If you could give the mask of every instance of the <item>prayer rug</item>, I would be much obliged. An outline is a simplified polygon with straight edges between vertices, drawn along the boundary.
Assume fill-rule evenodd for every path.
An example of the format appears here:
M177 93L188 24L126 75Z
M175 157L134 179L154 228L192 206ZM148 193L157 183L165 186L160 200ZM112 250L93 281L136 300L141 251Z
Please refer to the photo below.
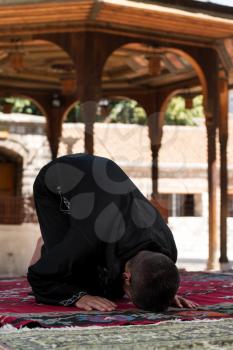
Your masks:
M169 320L180 320L185 321L207 319L233 318L233 273L221 273L187 272L181 274L181 286L178 294L198 303L201 306L196 309L187 309L171 308L163 313L156 313L144 311L137 308L126 299L118 301L118 308L112 312L102 312L96 311L86 312L74 307L50 306L36 303L34 297L28 294L32 290L24 277L16 278L4 278L0 279L0 325L10 324L18 328L25 326L32 328L37 326L48 328L54 327L81 326L85 327L94 325L103 326L130 325L151 324Z
M180 322L169 321L158 324L137 326L117 327L95 327L79 328L40 329L2 330L0 328L0 349L3 350L45 350L49 349L64 350L86 350L90 349L101 350L146 350L175 350L173 349L185 350L189 349L196 350L232 350L233 346L233 319L226 319L217 321L202 321Z

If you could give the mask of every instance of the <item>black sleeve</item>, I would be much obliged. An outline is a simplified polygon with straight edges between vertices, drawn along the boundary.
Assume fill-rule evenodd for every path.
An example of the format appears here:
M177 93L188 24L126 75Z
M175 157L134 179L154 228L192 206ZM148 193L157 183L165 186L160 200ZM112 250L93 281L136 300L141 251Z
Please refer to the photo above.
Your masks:
M44 253L37 263L29 267L27 277L37 301L40 303L69 306L75 303L80 297L82 293L87 294L82 284L78 279L79 273L76 267L75 275L77 280L72 280L72 268L74 264L82 269L85 265L85 260L93 255L94 243L88 238L86 233L82 232L77 232L74 228L70 228L63 241ZM83 273L80 270L80 275Z

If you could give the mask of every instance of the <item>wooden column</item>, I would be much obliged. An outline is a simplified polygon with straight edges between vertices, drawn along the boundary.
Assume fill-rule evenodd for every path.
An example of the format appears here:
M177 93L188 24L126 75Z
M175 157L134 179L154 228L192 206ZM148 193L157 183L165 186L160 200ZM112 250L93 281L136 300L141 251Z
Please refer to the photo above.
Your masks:
M75 56L75 63L77 74L77 95L81 105L81 116L84 121L85 125L84 144L86 153L93 154L94 152L94 123L96 118L97 104L101 95L101 81L103 65L102 59L104 50L102 45L96 38L95 34L87 32L88 33L81 33L75 47L77 58Z
M189 55L185 58L190 61L192 64L202 85L204 98L204 106L206 118L207 137L208 171L209 217L209 255L207 268L211 269L217 266L218 237L217 234L217 217L216 213L217 205L217 200L216 196L217 188L216 150L216 130L218 121L219 105L218 75L219 65L218 53L215 49L202 47L193 47L180 44L175 44L176 49L183 53L184 56Z
M218 244L217 229L217 218L216 214L217 206L216 194L217 182L216 156L216 129L215 124L208 120L207 121L206 125L207 129L207 136L208 158L208 190L209 198L208 196L209 212L209 246L208 269L212 269L215 268L217 257L217 248Z
M218 78L218 59L217 54L213 49L210 53L207 49L206 51L202 52L201 61L202 68L206 78L207 88L204 105L205 105L207 136L208 171L208 192L209 196L208 200L209 206L209 255L207 268L210 269L216 268L217 260L218 243L217 220L217 182L218 178L217 174L216 153L216 132L219 109L219 101Z
M96 116L96 108L101 95L101 81L103 69L107 59L113 51L129 41L127 37L95 32L87 32L72 33L59 33L40 36L40 38L54 42L60 46L69 54L73 61L77 72L77 85L76 96L81 104L81 112L85 125L85 152L92 154L94 151L94 124Z
M46 133L47 131L47 136L51 151L52 159L56 159L58 152L60 139L62 135L62 128L64 113L65 111L71 103L72 99L71 97L68 97L56 95L46 95L37 98L43 108L46 115L47 124Z
M159 170L158 161L160 146L161 148L161 144L156 144L151 143L152 162L151 177L152 175L152 197L154 197L154 198L158 196L158 188Z
M151 176L152 180L152 198L158 197L158 190L159 168L158 162L159 158L159 153L161 146L162 139L163 117L161 114L162 113L161 109L162 101L157 98L157 100L155 95L154 98L154 102L155 108L154 106L154 111L151 111L151 113L148 113L148 129L150 141L152 160ZM148 111L152 108L148 106ZM152 103L151 106L153 105Z
M147 110L150 111L151 109L151 113L148 113L148 128L150 140L151 147L152 163L151 173L152 179L152 188L151 201L154 206L158 209L166 222L168 222L169 210L169 202L159 194L158 188L159 170L159 152L161 147L163 130L164 119L164 115L166 104L167 96L171 93L165 94L156 93L158 94L154 94L153 99L148 105ZM151 108L154 106L153 111Z
M220 257L219 262L223 264L228 263L227 250L227 227L228 205L228 190L227 163L227 152L228 130L228 80L226 75L221 73L219 80L220 105L219 122L219 131L220 153Z
M59 146L60 139L62 134L63 111L60 108L56 107L51 107L50 110L49 117L47 120L47 135L51 151L52 157L53 160L57 157Z
M209 255L207 268L212 269L217 267L218 238L217 225L217 182L218 178L217 174L216 153L216 130L218 121L219 109L219 90L218 86L219 80L218 76L219 68L219 61L217 52L213 49L209 48L198 48L184 47L182 48L194 59L193 63L202 85L204 98L204 107L206 119L207 139L208 170L208 187L209 219Z
M159 94L155 93L141 94L139 95L135 94L129 96L134 99L143 107L146 112L148 120L148 132L150 140L151 153L152 159L151 171L152 187L152 195L151 193L152 198L158 197L158 186L159 170L158 163L159 151L161 147L162 132L163 124L163 114L161 110L162 105L164 100L164 94L162 98Z

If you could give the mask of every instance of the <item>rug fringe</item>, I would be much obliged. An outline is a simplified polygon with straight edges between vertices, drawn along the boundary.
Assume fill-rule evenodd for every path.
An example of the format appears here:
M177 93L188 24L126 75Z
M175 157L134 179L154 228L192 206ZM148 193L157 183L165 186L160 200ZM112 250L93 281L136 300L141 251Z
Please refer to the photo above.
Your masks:
M56 327L47 328L39 327L31 328L25 327L17 328L11 325L12 324L7 324L2 327L0 327L0 334L6 333L10 333L14 332L18 333L32 331L51 331L49 330L58 331L62 331L66 330L70 331L77 330L94 329L109 329L107 328L114 329L121 329L122 327L127 328L148 327L154 326L155 327L160 326L164 324L168 324L187 323L194 323L201 322L206 323L221 322L225 322L230 319L233 323L233 319L229 318L223 318L221 319L205 319L201 320L199 319L188 321L176 320L172 320L164 321L152 324L137 325L117 326L111 326L107 327L101 326L92 326L82 327L78 326Z

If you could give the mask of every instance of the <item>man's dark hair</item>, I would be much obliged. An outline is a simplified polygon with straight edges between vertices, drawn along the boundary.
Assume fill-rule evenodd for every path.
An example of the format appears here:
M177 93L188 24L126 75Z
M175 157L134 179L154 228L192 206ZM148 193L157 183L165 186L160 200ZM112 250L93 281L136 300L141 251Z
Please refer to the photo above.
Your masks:
M134 257L129 260L128 264L131 274L130 292L134 303L142 309L150 311L160 312L166 310L173 299L178 289L180 280L179 277L179 273L177 268L172 260L163 254L149 251L141 251Z

